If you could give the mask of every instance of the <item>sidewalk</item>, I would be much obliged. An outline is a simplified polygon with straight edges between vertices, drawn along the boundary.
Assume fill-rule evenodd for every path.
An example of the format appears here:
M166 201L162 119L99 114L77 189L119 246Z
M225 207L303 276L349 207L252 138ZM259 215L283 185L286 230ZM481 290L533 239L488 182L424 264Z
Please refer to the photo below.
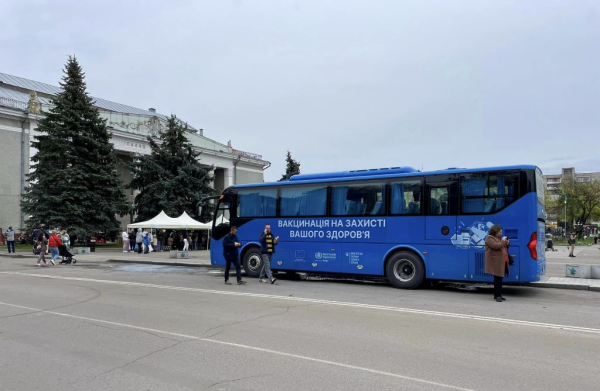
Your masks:
M544 280L528 284L535 287L548 288L564 289L583 290L587 290L600 292L600 279L587 279L564 277L546 277Z
M87 254L74 254L74 258L77 260L77 264L84 263L103 263L107 262L122 263L133 263L177 266L200 267L211 267L209 251L205 250L191 251L188 259L179 259L169 258L169 252L153 252L148 254L126 253L115 249L114 251L104 250ZM39 256L33 255L31 251L17 251L17 254L9 254L5 252L0 252L0 258L23 258L36 260ZM46 259L51 259L47 254Z

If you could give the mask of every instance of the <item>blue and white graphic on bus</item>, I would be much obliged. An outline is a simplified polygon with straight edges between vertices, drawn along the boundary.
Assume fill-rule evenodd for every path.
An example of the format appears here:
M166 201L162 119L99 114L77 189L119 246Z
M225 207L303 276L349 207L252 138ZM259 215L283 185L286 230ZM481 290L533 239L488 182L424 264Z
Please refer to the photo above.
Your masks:
M459 233L455 234L451 239L452 244L458 247L467 249L471 246L483 247L485 243L485 238L489 230L493 224L492 222L476 221L466 228L464 222L459 222Z

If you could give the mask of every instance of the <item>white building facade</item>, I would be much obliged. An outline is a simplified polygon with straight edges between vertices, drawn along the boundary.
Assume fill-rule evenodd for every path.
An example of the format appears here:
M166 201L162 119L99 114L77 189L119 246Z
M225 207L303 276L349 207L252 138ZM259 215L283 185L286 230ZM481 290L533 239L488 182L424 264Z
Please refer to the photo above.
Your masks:
M31 142L36 134L38 121L42 119L51 106L51 98L62 90L58 87L6 74L0 73L0 230L5 231L10 225L16 230L23 228L26 217L21 211L20 202L26 183L26 177L30 169L30 159L36 152L31 146ZM150 154L150 147L146 137L154 135L166 126L167 115L157 113L154 109L144 110L98 98L93 98L101 116L107 120L107 124L118 159L118 171L124 184L130 182L132 177L126 165L138 154ZM200 154L199 159L202 164L214 167L214 188L220 190L236 184L264 182L264 172L271 164L260 155L241 151L232 148L231 143L223 144L204 136L202 129L196 129L188 125L188 139ZM131 221L132 216L124 216L119 218L123 227ZM133 202L134 194L131 190L127 190L128 202Z

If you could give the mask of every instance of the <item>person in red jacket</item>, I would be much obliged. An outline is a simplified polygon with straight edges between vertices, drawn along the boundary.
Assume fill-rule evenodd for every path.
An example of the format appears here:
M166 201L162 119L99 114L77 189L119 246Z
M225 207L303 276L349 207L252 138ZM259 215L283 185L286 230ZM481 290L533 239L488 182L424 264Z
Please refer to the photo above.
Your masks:
M50 250L52 256L50 261L54 266L55 264L55 259L58 258L59 254L59 246L62 246L63 244L61 240L58 236L55 231L51 231L50 237L48 242L48 246Z

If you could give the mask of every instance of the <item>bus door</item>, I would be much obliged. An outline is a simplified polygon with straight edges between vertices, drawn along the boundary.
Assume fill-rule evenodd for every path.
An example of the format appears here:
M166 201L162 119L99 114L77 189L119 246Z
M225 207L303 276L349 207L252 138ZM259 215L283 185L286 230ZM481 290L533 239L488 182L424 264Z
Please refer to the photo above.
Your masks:
M223 256L222 238L230 232L230 225L232 202L231 197L222 197L218 202L216 212L214 216L213 227L210 239L210 252L211 264L216 265L225 265L225 260Z
M467 278L468 270L468 252L452 244L452 238L457 232L458 198L458 178L454 175L440 175L426 178L424 199L425 207L425 241L428 245L426 257L427 269L427 278L436 279L463 280Z

